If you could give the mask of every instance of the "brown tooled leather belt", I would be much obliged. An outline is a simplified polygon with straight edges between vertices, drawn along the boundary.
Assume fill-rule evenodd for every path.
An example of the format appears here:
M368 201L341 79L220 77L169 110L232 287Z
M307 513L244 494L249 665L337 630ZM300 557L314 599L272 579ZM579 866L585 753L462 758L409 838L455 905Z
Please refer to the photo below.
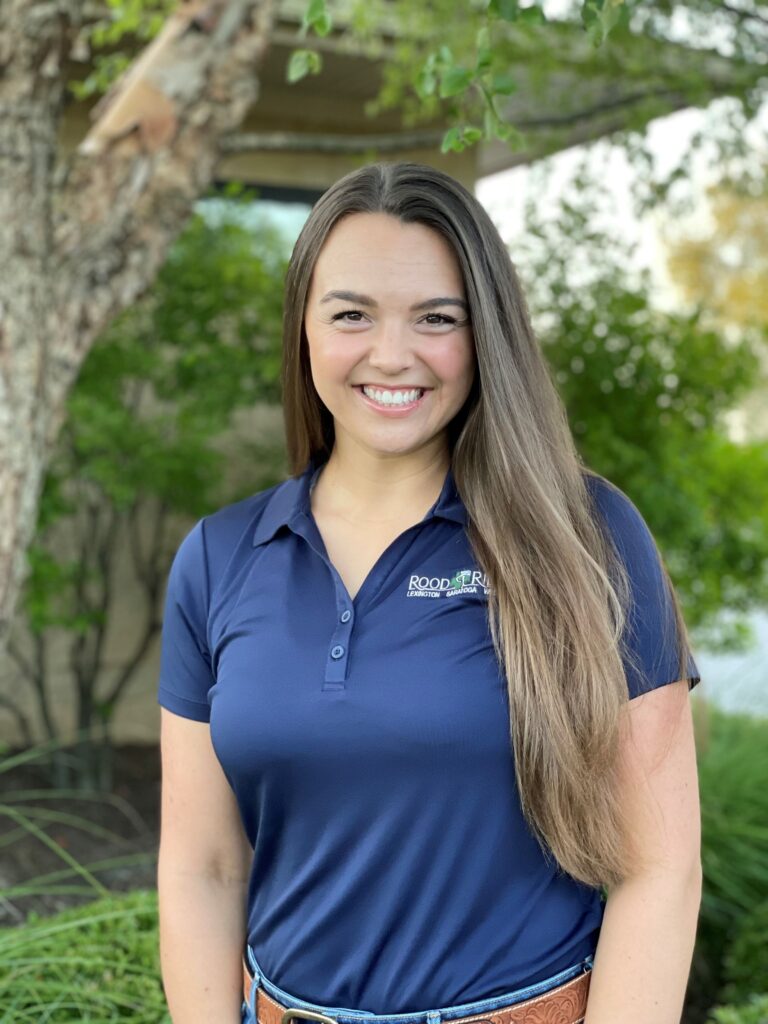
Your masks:
M501 1007L485 1013L472 1015L445 1022L445 1024L467 1024L473 1022L488 1024L582 1024L586 1013L587 1001L592 969L586 967L583 973L544 993L506 1007ZM332 1017L319 1013L284 1007L259 986L257 990L255 1007L258 1024L288 1024L288 1020L295 1017L323 1022L334 1021ZM253 979L244 959L244 997L249 1006Z

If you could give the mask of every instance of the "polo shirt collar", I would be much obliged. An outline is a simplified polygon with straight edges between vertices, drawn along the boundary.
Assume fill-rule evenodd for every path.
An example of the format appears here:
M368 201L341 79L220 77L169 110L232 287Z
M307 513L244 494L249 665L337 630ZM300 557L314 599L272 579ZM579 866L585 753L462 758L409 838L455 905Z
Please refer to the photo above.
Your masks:
M254 532L253 547L271 539L282 526L290 526L294 520L311 512L310 491L326 459L316 455L311 457L305 470L297 477L290 478L277 487L264 509ZM423 522L436 516L466 525L467 513L456 487L451 468L449 466L439 497L425 516Z

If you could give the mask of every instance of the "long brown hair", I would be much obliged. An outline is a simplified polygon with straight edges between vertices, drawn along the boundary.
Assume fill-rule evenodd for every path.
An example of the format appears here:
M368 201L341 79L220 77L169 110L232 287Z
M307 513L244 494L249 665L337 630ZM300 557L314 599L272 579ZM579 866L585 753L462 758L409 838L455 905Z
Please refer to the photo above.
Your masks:
M440 233L451 244L463 275L478 365L472 392L448 428L453 477L468 513L467 533L479 567L486 573L490 589L487 612L494 649L506 673L515 768L522 810L546 857L551 852L562 869L586 885L613 887L644 864L632 840L619 795L619 734L628 692L623 659L633 660L621 637L631 598L626 570L593 502L585 477L591 473L576 450L563 404L536 339L517 273L498 231L480 202L456 180L431 166L408 162L378 162L359 168L336 181L315 204L295 244L285 281L282 383L287 452L292 475L302 473L311 457L329 457L334 441L333 418L314 389L303 322L308 292L316 260L332 227L347 213L387 213L405 223L421 223ZM672 582L658 554L678 628L680 679L687 669L688 635Z

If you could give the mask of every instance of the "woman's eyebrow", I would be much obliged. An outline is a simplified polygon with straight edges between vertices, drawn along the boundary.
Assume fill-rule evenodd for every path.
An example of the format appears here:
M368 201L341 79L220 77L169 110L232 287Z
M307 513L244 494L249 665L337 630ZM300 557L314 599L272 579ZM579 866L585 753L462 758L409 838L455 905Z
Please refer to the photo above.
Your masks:
M370 296L346 290L331 290L320 300L321 304L336 299L348 301L374 308L378 308L378 303ZM436 297L416 303L409 307L409 311L418 311L444 305L453 305L461 307L465 313L469 313L469 306L463 299L456 297Z

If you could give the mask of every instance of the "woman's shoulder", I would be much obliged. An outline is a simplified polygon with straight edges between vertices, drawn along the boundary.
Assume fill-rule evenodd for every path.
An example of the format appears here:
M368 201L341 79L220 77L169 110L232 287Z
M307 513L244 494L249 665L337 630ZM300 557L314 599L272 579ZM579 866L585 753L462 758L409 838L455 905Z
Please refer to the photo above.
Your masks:
M658 554L656 543L650 528L639 508L625 491L608 478L592 470L583 470L583 476L594 507L622 553L631 557L645 559Z
M582 475L586 484L593 494L604 499L611 496L615 496L621 499L629 500L624 491L608 478L591 468L582 467Z
M242 545L249 546L252 537L266 509L275 495L294 484L293 478L288 478L243 498L226 504L200 517L182 538L177 550L176 560L196 571L203 565L210 570L228 562L233 552Z
M640 511L627 493L611 480L591 469L583 469L582 474L588 490L593 501L598 504L600 511L604 514L640 515Z
M276 493L291 486L293 482L292 478L288 478L241 499L223 505L202 517L206 534L213 534L230 536L240 530L256 523Z

